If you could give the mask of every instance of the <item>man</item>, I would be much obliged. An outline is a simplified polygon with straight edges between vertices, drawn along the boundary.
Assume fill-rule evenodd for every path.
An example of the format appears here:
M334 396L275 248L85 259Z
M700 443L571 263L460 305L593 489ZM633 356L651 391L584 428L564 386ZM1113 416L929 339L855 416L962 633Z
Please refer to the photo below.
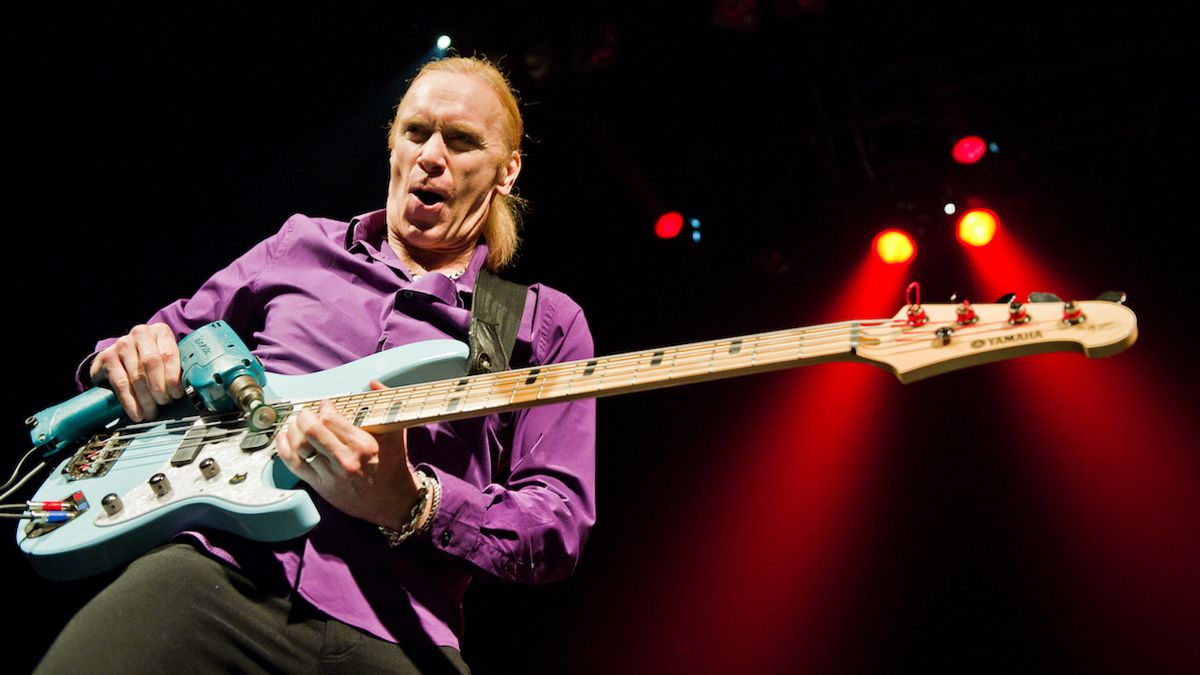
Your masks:
M86 663L90 670L188 667L232 671L352 670L356 672L468 672L457 651L462 637L461 600L471 576L533 583L558 579L572 572L594 519L594 401L577 401L373 437L338 415L326 401L318 414L302 412L275 439L280 458L316 495L322 521L306 537L278 544L248 542L221 532L191 532L137 561L72 620L38 668L49 673ZM456 58L430 63L419 73L400 102L389 134L390 178L386 208L345 223L296 215L274 234L210 279L193 297L168 306L124 337L100 343L98 353L81 367L81 381L108 381L132 420L153 419L161 406L182 395L176 336L221 318L248 340L268 371L293 374L322 370L400 344L448 336L465 341L474 284L482 267L499 270L515 255L518 203L511 192L521 168L522 123L514 96L501 74L483 60ZM592 357L591 336L579 306L558 291L536 284L529 289L511 364L521 366ZM95 642L96 626L104 626L104 641Z

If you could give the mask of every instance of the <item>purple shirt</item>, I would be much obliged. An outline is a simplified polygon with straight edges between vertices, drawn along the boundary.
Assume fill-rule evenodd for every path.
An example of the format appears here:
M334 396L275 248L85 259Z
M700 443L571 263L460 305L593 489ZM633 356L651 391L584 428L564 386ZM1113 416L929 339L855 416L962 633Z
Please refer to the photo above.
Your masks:
M525 409L516 412L409 429L409 461L441 482L442 500L429 537L390 549L374 524L345 515L315 496L322 520L306 537L281 544L251 543L224 533L192 533L214 554L282 592L292 589L327 614L389 641L458 646L463 632L461 600L471 577L535 583L560 579L572 573L594 520L594 400L580 400ZM375 211L347 223L295 214L280 230L209 279L190 299L180 300L157 312L148 322L165 322L181 335L221 318L245 339L270 373L301 374L326 369L389 348L421 340L451 338L466 341L470 313L467 299L487 255L486 245L479 244L464 275L454 281L437 272L414 278L387 243L385 211ZM592 339L580 307L567 296L542 284L530 288L511 365L521 367L593 357ZM116 341L110 338L97 344L97 352Z

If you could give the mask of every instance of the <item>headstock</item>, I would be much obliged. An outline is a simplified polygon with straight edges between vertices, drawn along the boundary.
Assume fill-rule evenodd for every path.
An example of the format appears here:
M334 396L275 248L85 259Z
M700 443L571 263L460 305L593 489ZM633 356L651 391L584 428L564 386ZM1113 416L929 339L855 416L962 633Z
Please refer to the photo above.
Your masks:
M1118 301L1098 300L1078 302L1046 302L975 304L906 305L888 322L863 329L856 351L857 356L892 370L902 382L907 383L960 368L1032 354L1062 351L1076 351L1093 358L1113 355L1131 346L1137 338L1136 315Z

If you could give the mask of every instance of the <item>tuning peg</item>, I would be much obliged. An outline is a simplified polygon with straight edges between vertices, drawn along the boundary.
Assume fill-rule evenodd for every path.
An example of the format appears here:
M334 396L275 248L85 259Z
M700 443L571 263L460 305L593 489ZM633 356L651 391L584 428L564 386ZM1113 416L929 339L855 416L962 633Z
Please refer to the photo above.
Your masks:
M1082 309L1073 301L1064 302L1064 307L1063 322L1068 325L1074 326L1084 322L1087 318Z
M972 306L969 300L964 298L963 302L956 307L956 323L963 326L978 323L979 319Z
M1017 297L1015 293L1010 292L1003 295L998 298L995 302L997 304L1008 304L1012 303L1015 299Z
M1013 301L1009 303L1009 316L1008 323L1011 325L1020 325L1030 322L1031 318L1028 314L1023 304L1019 302Z
M1064 302L1062 298L1053 293L1041 292L1034 292L1029 295L1028 302L1036 303L1043 302Z
M1126 292L1116 291L1107 291L1098 296L1097 300L1112 302L1118 304L1124 304L1127 298Z

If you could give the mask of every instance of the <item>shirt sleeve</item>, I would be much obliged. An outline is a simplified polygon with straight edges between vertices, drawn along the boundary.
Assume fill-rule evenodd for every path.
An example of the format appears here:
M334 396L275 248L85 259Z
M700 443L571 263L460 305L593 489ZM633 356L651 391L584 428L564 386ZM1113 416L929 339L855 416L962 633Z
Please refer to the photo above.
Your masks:
M417 467L438 479L442 489L441 502L431 528L432 547L467 563L479 577L492 580L543 583L567 577L574 571L595 518L595 400L586 399L522 409L515 414L509 477L501 484L493 483L481 488L427 463ZM543 364L591 358L594 354L593 341L582 312L572 303L575 312L548 332Z
M224 320L244 339L251 335L261 319L261 303L255 301L254 284L261 274L280 257L290 240L294 222L298 215L287 220L277 233L256 245L225 268L214 274L190 298L180 299L161 309L147 320L147 324L162 322L170 326L178 339L202 326L217 320ZM85 358L77 368L76 383L80 392L93 386L89 374L92 361L99 352L116 342L116 337L99 340L92 354Z

